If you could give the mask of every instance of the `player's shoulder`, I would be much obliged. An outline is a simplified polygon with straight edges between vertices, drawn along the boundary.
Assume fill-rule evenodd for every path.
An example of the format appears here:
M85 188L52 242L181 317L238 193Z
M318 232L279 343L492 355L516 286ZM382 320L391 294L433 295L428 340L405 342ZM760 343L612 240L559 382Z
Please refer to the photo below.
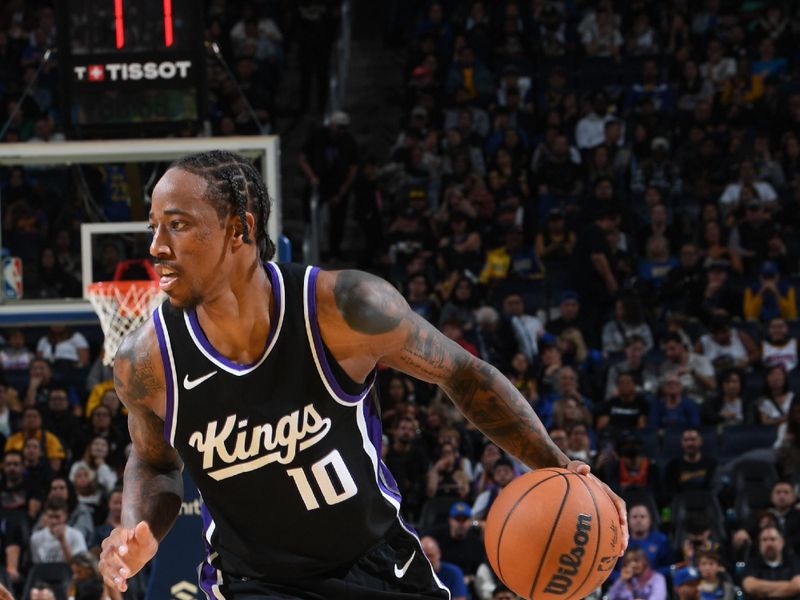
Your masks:
M123 337L117 350L115 357L115 362L122 360L131 361L134 365L150 360L157 355L159 351L157 335L152 316L141 326L131 331Z
M345 292L359 291L364 292L369 291L373 288L380 288L386 286L396 289L389 282L382 278L362 270L352 269L330 270L320 269L318 277L319 285L325 284L334 288L334 291Z
M396 288L386 280L366 272L352 269L333 271L319 271L317 286L317 299L320 316L335 314L345 322L350 329L356 332L372 335L386 333L396 328L409 310L408 304Z
M158 340L152 316L142 326L127 334L121 342L114 359L114 381L116 390L125 404L130 408L130 403L142 403L157 408L152 404L162 401L165 388L165 377Z

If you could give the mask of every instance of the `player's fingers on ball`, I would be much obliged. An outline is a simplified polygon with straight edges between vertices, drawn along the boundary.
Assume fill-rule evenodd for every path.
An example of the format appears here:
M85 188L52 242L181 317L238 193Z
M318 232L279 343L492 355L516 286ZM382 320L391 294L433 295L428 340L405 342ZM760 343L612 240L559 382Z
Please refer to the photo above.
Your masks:
M581 461L573 460L567 464L566 469L575 472L579 474L585 475L589 474L590 470L589 466Z

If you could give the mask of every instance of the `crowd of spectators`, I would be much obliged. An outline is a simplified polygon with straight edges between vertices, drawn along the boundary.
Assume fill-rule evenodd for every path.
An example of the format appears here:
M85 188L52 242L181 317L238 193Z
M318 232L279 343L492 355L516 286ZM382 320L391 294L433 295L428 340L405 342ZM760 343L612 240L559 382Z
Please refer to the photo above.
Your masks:
M395 283L415 311L468 351L490 362L517 386L567 455L584 461L629 503L632 545L608 582L610 599L733 598L737 588L748 598L800 597L800 571L793 551L800 542L795 519L800 458L797 283L800 248L800 156L799 11L789 2L522 1L432 0L411 7L392 2L394 19L407 24L404 119L387 161L372 149L330 169L320 199L340 203L342 193L352 193L365 244L358 263ZM387 463L404 491L404 511L436 544L434 556L459 568L472 598L488 599L497 580L481 559L481 522L498 491L524 470L462 419L437 389L388 370L382 380ZM323 145L345 146L346 127L332 125ZM359 169L351 183L346 176L355 163Z
M388 156L359 152L346 113L338 113L305 144L299 165L331 214L330 258L341 258L349 199L365 241L358 265L381 275L402 290L411 308L472 354L491 363L514 383L567 456L584 461L629 503L631 546L603 592L611 599L732 598L739 588L747 598L800 597L800 509L800 424L797 285L800 250L800 57L793 43L800 30L800 11L790 2L509 0L497 1L392 2L394 19L408 25L403 126ZM34 338L24 330L7 331L1 351L0 434L4 437L0 502L0 556L8 582L20 589L34 565L71 563L72 592L95 585L98 542L120 519L119 484L128 441L125 415L104 368L82 334L57 326ZM512 600L485 560L480 531L496 494L526 469L463 420L437 388L385 369L379 380L385 436L383 456L404 494L403 513L419 529L426 554L456 598ZM13 255L23 257L28 297L64 297L79 289L75 232L88 215L75 190L86 182L108 218L126 219L127 180L121 168L110 165L82 174L16 168L3 172L3 239ZM287 26L277 2L208 2L208 37L220 44L262 119L268 123L284 60ZM53 9L43 2L0 2L0 81L7 112L54 34ZM327 92L321 75L330 5L306 0L296 14L303 69L301 108L321 110ZM54 70L50 69L14 121L6 141L60 139ZM254 133L241 100L219 72L211 73L213 129L219 134ZM97 273L110 274L125 250L110 242L100 251ZM47 598L47 585L35 583L30 598Z
M26 331L18 329L7 330L0 355L3 378L0 382L0 443L3 449L2 474L0 481L0 562L3 566L1 582L28 598L66 598L120 598L119 594L104 587L97 568L101 542L113 527L120 524L122 474L130 442L125 411L114 389L109 368L98 358L90 364L90 345L83 333L54 324L37 340L26 340ZM142 581L136 580L131 599L143 591ZM37 596L36 585L43 595Z

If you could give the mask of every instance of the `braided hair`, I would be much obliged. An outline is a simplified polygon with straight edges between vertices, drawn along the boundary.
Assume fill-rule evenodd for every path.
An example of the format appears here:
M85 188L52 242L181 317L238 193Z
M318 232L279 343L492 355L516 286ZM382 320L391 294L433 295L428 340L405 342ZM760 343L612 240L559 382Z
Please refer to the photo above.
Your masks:
M243 240L247 243L253 243L245 215L248 209L256 216L256 242L261 260L272 260L276 251L275 246L268 236L267 226L270 213L270 200L263 179L250 161L241 155L229 151L214 150L186 156L172 163L171 168L177 168L201 177L207 182L206 199L215 205L221 223L230 216L232 210L238 213L243 229Z

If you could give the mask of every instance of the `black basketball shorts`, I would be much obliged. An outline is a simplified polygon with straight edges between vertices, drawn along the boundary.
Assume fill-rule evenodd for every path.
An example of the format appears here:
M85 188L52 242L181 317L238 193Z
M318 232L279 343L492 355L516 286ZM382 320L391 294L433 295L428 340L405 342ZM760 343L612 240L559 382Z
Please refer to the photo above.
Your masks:
M416 600L429 599L450 600L450 593L435 575L430 563L424 555L418 538L397 523L381 541L355 562L329 575L295 581L266 581L222 575L223 584L219 586L220 598L227 600Z

